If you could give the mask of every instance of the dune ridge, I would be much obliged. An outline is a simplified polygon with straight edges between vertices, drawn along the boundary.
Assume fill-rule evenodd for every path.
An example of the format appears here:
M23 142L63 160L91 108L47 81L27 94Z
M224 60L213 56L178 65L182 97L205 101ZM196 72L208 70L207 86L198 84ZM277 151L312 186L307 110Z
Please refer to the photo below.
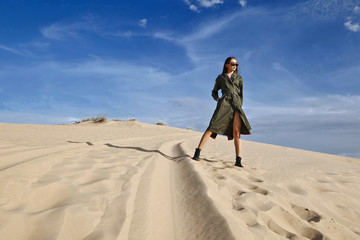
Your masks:
M221 136L215 141L210 141L202 152L200 161L192 161L191 156L202 133L192 131L131 121L127 122L108 122L100 124L87 123L51 126L47 125L0 124L0 239L337 239L360 239L360 233L360 163L358 159L348 158L258 143L243 141L243 156L245 168L241 169L233 166L233 144Z

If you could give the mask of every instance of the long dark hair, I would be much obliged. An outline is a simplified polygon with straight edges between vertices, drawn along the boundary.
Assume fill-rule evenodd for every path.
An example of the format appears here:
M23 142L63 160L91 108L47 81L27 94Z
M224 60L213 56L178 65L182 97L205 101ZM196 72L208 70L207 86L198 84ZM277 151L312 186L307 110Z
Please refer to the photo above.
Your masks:
M223 73L227 73L228 69L227 70L226 64L230 63L231 60L234 59L237 61L238 60L234 57L228 57L225 61L223 68ZM236 74L238 74L238 66L235 71Z

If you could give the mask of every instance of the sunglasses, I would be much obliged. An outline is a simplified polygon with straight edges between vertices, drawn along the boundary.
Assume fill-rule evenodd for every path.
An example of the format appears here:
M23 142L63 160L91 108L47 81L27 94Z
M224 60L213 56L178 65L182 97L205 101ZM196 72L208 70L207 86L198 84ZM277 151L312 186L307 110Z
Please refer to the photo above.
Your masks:
M232 65L230 66L234 66L238 67L239 64L235 63L237 64L233 63L229 63Z

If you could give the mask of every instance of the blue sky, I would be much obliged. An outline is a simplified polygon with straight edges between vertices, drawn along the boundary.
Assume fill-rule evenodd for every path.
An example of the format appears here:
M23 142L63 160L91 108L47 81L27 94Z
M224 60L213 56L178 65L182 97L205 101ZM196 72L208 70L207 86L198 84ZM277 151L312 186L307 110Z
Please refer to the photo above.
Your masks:
M210 0L98 1L20 1L3 0L1 4L2 12L0 18L0 122L49 124L70 123L88 117L99 115L126 120L132 118L149 123L164 122L171 126L194 129L203 132L206 128L217 103L210 97L216 76L221 72L224 60L229 56L237 57L244 82L244 109L253 128L252 135L243 139L360 158L360 1L315 0L311 1Z

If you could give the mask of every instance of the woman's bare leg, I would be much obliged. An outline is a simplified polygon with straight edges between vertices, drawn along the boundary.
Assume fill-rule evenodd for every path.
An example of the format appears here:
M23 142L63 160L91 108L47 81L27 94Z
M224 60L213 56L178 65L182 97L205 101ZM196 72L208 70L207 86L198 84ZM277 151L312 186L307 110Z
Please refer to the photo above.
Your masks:
M203 135L199 143L198 148L201 149L203 148L209 138L212 133L212 131L208 130L206 130Z
M234 116L233 129L234 141L236 156L240 156L241 152L241 144L240 137L241 121L240 116L238 111L235 111Z

